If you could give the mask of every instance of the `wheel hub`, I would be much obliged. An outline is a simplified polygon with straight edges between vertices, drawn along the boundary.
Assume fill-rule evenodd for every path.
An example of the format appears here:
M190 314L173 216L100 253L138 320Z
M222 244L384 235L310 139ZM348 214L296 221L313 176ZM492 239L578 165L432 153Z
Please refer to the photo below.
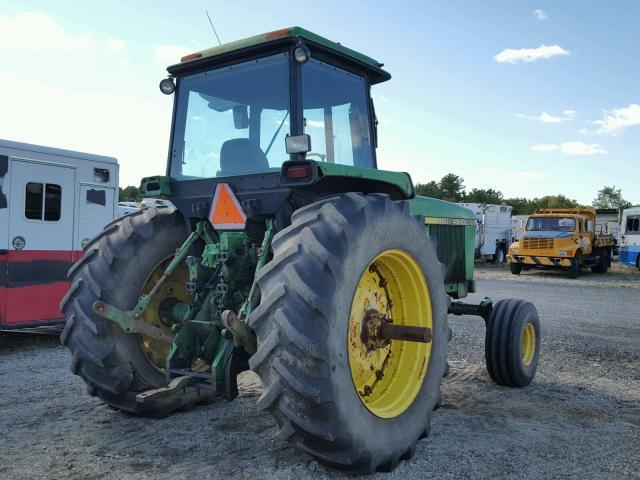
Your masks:
M183 265L174 270L172 274L162 285L142 315L145 322L159 328L169 335L175 336L171 328L174 322L173 317L173 309L177 303L188 303L192 300L185 288L188 278L188 270ZM157 368L161 370L165 368L165 362L169 353L170 345L152 337L142 334L138 334L142 351L150 362ZM150 273L140 294L148 294L159 280L173 258L172 254L158 264Z
M420 266L408 253L400 250L387 250L378 255L364 271L355 290L350 315L348 345L349 363L355 390L366 408L379 417L390 418L400 415L412 404L420 389L427 372L431 351L432 312L428 287Z

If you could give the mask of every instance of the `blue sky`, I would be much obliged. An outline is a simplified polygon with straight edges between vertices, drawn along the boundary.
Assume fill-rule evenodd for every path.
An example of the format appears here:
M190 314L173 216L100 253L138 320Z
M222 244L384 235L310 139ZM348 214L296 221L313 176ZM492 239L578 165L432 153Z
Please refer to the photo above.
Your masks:
M389 2L375 1L274 2L170 1L57 2L24 0L19 2L3 2L0 8L0 78L4 87L1 92L0 137L117 156L121 164L121 184L137 184L141 176L164 172L170 121L171 101L156 88L168 64L177 61L182 54L212 46L216 42L203 10L208 8L223 42L297 24L383 61L394 79L375 88L374 97L380 121L379 167L410 172L415 181L426 182L452 172L464 177L467 188L497 188L509 196L538 196L561 193L589 204L603 184L616 185L627 199L640 205L640 28L640 2L516 1Z

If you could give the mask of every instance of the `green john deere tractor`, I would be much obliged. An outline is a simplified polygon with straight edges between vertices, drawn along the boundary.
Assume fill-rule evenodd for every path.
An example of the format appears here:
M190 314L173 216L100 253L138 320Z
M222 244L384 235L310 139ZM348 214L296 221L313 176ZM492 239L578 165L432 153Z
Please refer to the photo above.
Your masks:
M259 374L265 389L257 404L275 416L279 437L328 466L353 472L389 470L413 454L417 441L428 434L432 412L441 403L440 384L447 371L448 314L478 315L486 320L486 362L490 376L501 386L526 386L535 374L540 348L540 330L535 306L522 300L484 301L477 305L454 301L475 290L473 275L475 217L470 211L447 202L416 196L409 174L376 170L377 123L369 88L391 78L375 60L295 26L199 52L168 68L169 76L160 83L162 92L175 95L167 175L142 179L142 195L169 199L174 206L152 207L114 221L86 245L83 258L70 269L72 285L61 305L68 321L61 339L73 355L71 370L83 378L90 392L118 410L156 417L218 396L230 400L238 395L236 375L249 368Z

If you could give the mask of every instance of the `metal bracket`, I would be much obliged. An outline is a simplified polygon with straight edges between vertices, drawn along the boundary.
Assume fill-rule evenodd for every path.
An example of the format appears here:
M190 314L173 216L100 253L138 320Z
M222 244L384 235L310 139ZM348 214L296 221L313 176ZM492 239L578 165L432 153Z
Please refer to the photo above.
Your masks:
M147 323L142 319L141 314L135 310L129 311L123 311L109 304L97 300L92 306L92 310L99 315L118 324L125 333L141 333L149 337L152 337L165 343L171 344L173 341L173 336L169 335L159 328Z
M470 304L462 302L452 302L447 313L459 316L462 315L466 315L481 316L487 323L491 315L493 307L493 302L489 297L485 297L479 304Z
M166 387L147 390L138 394L136 397L136 402L142 403L169 396L184 393L185 389L197 380L195 377L185 376L175 377Z

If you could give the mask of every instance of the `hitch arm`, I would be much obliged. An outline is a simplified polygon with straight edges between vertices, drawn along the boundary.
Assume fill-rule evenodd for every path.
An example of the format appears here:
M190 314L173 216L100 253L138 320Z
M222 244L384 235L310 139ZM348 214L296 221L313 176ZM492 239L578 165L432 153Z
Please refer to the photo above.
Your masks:
M96 301L92 306L92 310L99 315L118 324L125 333L140 333L157 339L169 344L174 340L171 336L165 333L160 329L146 323L142 317L149 304L164 283L181 263L184 262L194 242L202 235L206 235L204 222L199 222L196 228L176 252L176 254L163 273L161 277L148 294L144 294L140 296L136 305L132 310L124 311L118 308L100 300Z

